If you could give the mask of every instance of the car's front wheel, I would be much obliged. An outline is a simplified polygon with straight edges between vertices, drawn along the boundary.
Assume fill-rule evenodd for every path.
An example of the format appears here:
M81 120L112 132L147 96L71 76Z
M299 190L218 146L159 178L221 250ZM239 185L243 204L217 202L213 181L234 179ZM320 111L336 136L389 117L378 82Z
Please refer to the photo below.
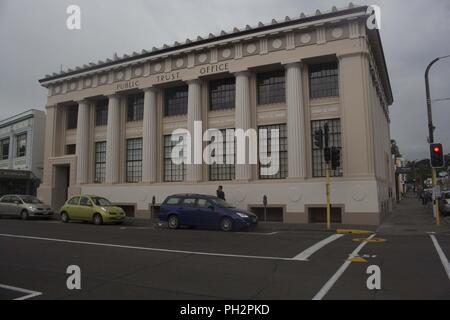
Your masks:
M178 229L180 227L180 223L179 218L175 215L171 215L168 220L168 225L170 229Z
M95 225L102 225L103 223L103 219L101 215L99 214L95 214L93 218L93 221Z
M61 215L61 221L64 223L68 223L70 220L69 216L66 212L62 212Z
M28 220L29 216L28 212L25 210L24 209L21 213L21 219L25 221L26 220Z
M233 230L233 222L230 218L226 217L222 219L220 225L221 230L225 232L229 232Z

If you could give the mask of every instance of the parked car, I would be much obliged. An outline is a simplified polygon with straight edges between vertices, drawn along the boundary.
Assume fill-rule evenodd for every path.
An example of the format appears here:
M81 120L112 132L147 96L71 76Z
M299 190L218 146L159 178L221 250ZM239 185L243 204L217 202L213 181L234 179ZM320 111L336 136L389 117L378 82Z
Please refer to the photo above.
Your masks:
M219 198L213 196L193 194L170 195L164 202L160 209L160 221L168 223L169 228L173 229L177 229L183 226L196 227L215 228L224 231L237 231L245 229L252 229L256 227L258 223L258 219L256 215L250 212L244 210L238 209Z
M23 220L26 220L32 217L48 218L52 218L54 213L53 209L48 205L44 204L41 200L33 196L25 195L6 195L0 198L0 215L5 216L10 216L19 217Z
M443 191L442 194L439 204L440 204L440 212L444 215L450 215L450 191Z
M109 223L122 224L124 221L126 216L124 211L122 208L115 206L107 199L103 197L84 195L80 196L74 196L70 198L60 210L61 218L62 222L66 223L72 220L79 221L93 222L96 225L101 225L105 223Z

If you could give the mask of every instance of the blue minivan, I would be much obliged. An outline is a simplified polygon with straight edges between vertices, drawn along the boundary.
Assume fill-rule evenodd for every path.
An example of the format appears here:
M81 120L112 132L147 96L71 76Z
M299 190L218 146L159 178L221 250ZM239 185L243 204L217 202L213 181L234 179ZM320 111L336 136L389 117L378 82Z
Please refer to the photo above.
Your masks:
M256 215L248 211L237 209L223 200L214 196L194 194L181 194L170 196L165 200L160 209L160 221L168 223L169 228L173 229L177 229L183 226L196 227L213 228L228 232L231 231L238 231L248 229L253 229L258 225L258 220Z

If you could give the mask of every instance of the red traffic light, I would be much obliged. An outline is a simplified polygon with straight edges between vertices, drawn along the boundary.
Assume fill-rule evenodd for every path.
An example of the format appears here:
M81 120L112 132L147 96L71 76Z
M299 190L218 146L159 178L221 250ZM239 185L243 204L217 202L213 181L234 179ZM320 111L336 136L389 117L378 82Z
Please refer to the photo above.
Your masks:
M434 152L436 153L440 153L441 151L440 147L439 146L435 146L433 149Z

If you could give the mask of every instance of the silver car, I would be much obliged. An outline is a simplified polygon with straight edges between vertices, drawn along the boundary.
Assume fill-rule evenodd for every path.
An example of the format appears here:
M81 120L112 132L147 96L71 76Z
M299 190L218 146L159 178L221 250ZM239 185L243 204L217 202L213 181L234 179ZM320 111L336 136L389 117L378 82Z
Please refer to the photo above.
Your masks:
M440 201L440 211L444 216L446 215L450 215L450 191L444 191L442 194Z
M6 195L0 198L0 216L9 216L20 217L22 220L26 220L31 217L49 218L53 217L54 212L50 206L46 205L34 196L20 195Z

